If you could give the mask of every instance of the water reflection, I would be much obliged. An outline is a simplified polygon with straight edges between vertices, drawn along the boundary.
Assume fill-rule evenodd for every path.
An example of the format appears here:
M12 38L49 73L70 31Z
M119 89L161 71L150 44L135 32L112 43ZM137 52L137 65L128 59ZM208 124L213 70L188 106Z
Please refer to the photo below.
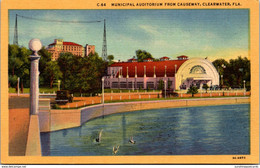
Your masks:
M122 143L125 144L126 136L126 121L125 114L122 114L122 133L123 131L122 138Z
M66 137L67 133L68 130L66 129L64 130L62 130L63 137ZM79 130L80 130L80 129L79 128Z
M186 108L164 109L148 110L117 114L99 118L90 121L82 125L81 127L41 134L42 146L43 155L47 156L51 155L56 156L70 156L101 155L113 155L113 147L119 145L120 147L116 155L187 155L232 154L249 154L249 104L242 105L231 105L219 106L197 107ZM96 144L95 139L98 135L101 129L103 130L102 135L102 141ZM137 142L134 144L128 142L131 136Z

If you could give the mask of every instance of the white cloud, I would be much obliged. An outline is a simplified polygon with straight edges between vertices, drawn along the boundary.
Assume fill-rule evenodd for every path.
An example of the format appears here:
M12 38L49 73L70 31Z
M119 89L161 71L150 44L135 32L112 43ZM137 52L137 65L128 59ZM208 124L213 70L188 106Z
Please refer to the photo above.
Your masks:
M156 27L155 26L147 25L139 25L138 27L145 31L146 32L152 35L156 35L154 36L160 35L160 33Z

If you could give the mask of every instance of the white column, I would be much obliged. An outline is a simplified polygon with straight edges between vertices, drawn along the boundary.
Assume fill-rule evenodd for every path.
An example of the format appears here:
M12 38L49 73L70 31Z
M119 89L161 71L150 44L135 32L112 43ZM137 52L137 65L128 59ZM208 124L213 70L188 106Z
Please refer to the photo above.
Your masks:
M144 66L144 79L146 76L146 66Z
M29 48L33 51L33 55L30 55L31 64L30 75L30 114L33 115L37 115L38 113L39 95L39 63L40 57L37 52L41 49L42 45L39 39L31 39L29 43Z
M156 78L156 74L155 71L156 67L154 65L154 78Z
M30 79L30 110L30 114L33 115L39 114L38 113L38 99L39 95L38 91L39 83L39 70L38 72L39 62L40 56L35 55L31 55L30 57L31 61Z
M126 78L129 78L128 71L128 66L127 68L127 74Z
M163 77L167 77L167 73L166 75L167 69L166 71L167 67L166 65L165 67L165 76Z
M137 67L135 65L135 78L137 78Z

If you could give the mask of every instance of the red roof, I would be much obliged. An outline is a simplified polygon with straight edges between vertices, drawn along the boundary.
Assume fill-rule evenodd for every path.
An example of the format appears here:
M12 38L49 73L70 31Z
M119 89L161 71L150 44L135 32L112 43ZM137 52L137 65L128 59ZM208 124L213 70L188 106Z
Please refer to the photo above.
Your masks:
M134 58L130 58L132 59L128 59L128 61L134 60L138 60Z
M79 46L83 46L78 44L77 43L71 42L70 42L63 42L63 45L70 45ZM56 45L55 41L54 43L49 44L49 46L52 45Z
M69 45L82 46L78 44L77 43L69 42L63 42L63 45Z
M188 56L182 55L180 56L176 57L178 58L188 58Z
M171 58L164 56L166 57L162 57L159 59L169 59Z
M57 43L53 43L49 44L49 47L51 45L55 45Z
M127 66L128 68L128 73L129 77L134 77L135 75L135 67L137 67L137 76L139 77L143 77L144 75L144 66L146 66L146 76L149 77L153 77L154 73L154 65L155 67L156 77L164 77L165 73L165 66L167 66L166 71L167 77L174 77L175 73L175 65L177 65L176 69L176 73L177 72L179 68L186 60L168 60L170 61L166 61L148 62L122 62L114 63L109 67L122 67L122 73L123 77L126 77L127 73Z

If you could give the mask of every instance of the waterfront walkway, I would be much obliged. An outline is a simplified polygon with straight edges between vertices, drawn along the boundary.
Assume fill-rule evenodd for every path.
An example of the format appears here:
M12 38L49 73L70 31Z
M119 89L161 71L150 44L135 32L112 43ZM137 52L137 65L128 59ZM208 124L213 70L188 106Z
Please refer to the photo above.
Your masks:
M105 102L114 102L127 100L128 101L146 100L159 98L163 98L160 92L144 92L142 93L105 93L104 100L105 98ZM96 96L92 97L74 97L74 102L70 103L68 103L65 105L60 105L60 108L74 108L81 107L94 104L98 104L102 103L102 96ZM222 92L217 92L199 93L194 95L195 98L202 97L218 97L225 96L223 97L238 96L249 96L251 92L232 92L220 91ZM191 94L183 93L179 93L179 98L191 98L192 96Z

